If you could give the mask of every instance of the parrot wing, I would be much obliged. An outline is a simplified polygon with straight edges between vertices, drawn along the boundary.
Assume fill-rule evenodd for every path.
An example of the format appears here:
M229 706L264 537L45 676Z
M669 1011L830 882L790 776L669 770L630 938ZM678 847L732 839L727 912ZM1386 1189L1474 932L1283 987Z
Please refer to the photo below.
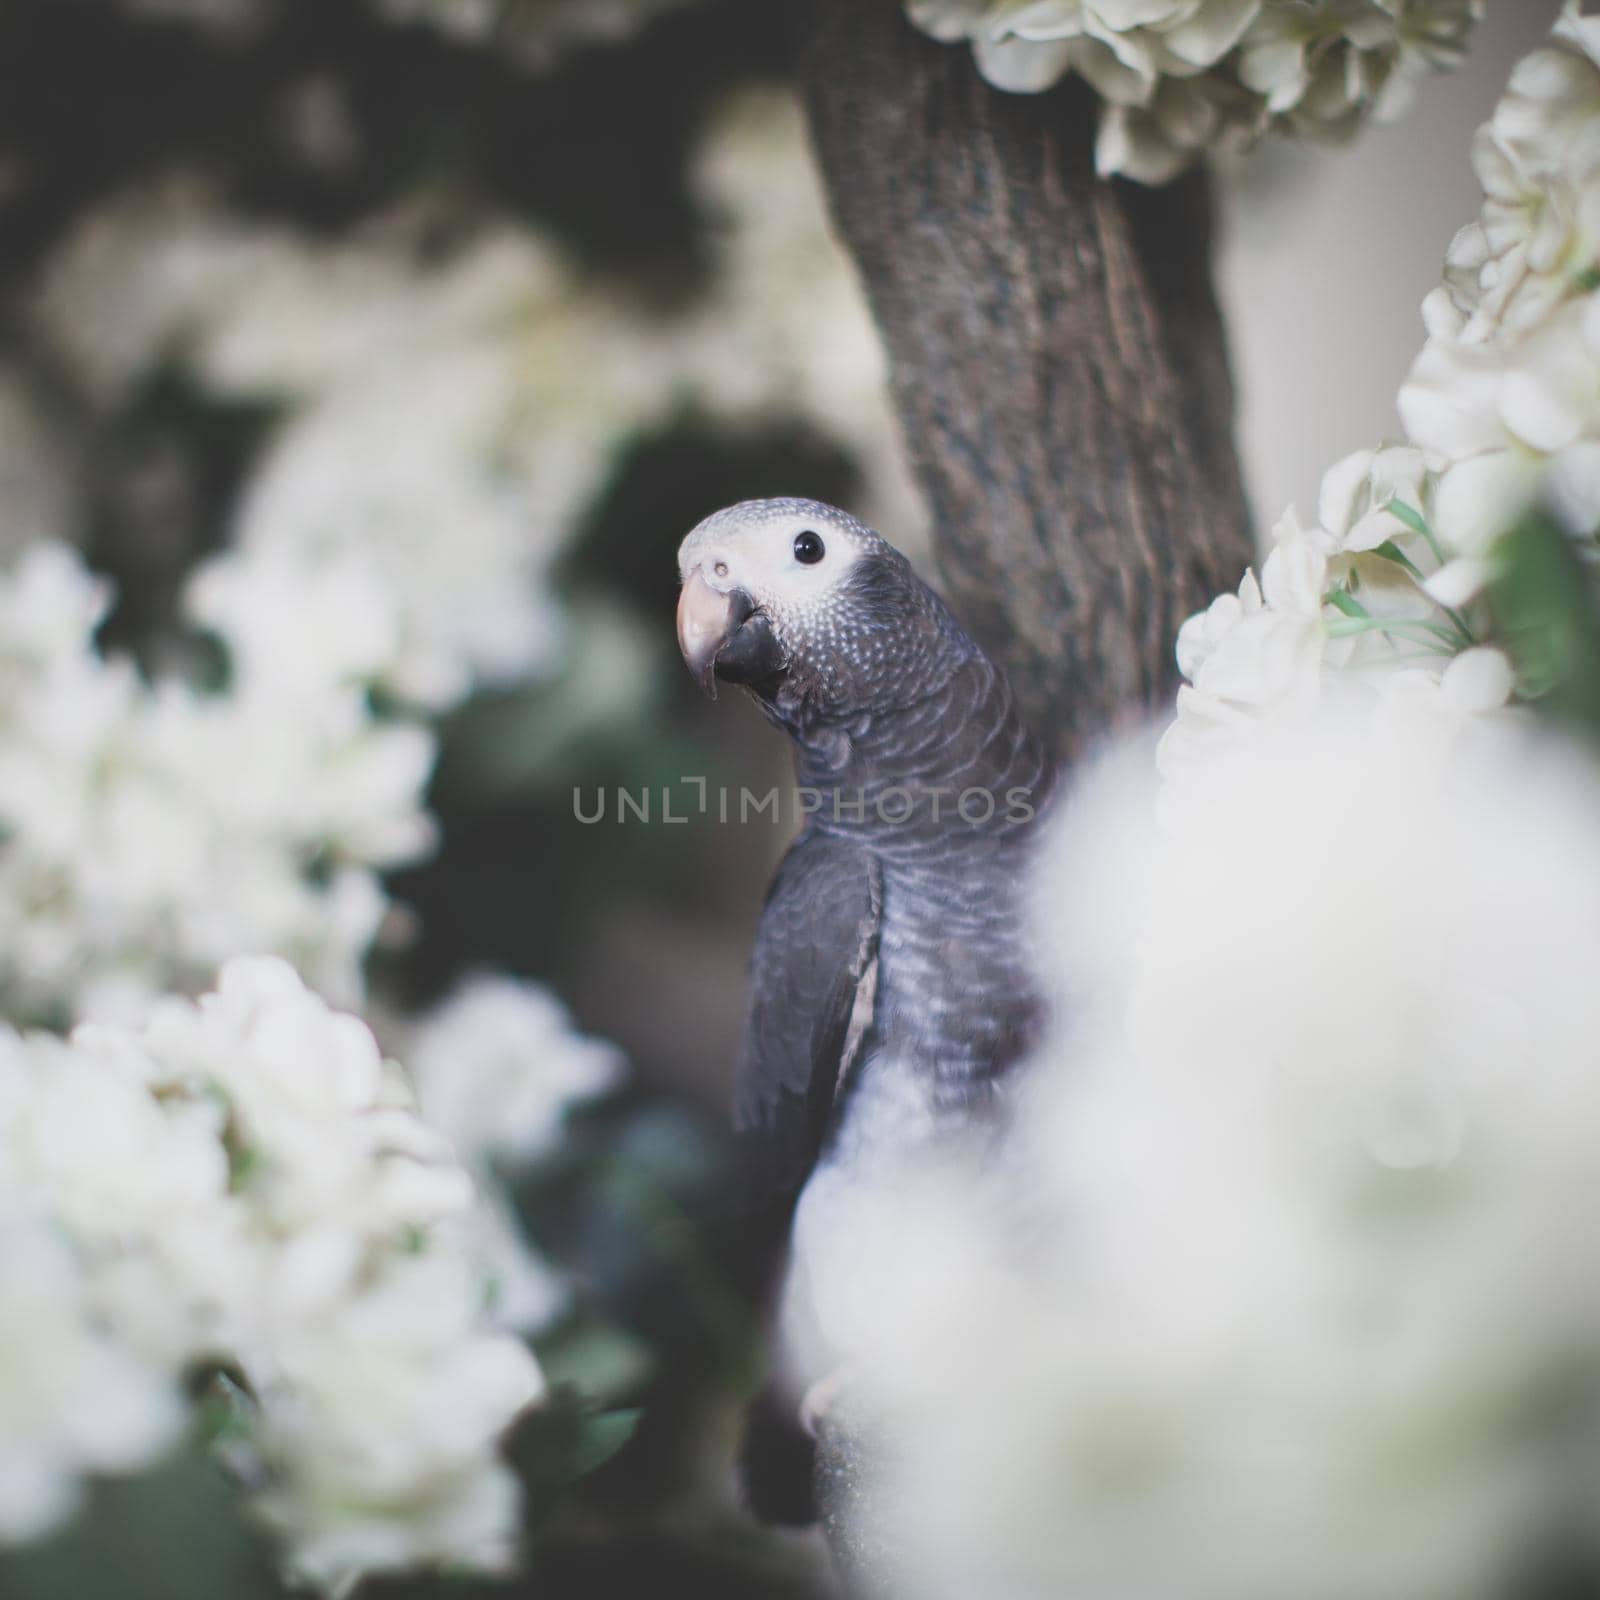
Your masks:
M777 1246L786 1236L794 1205L821 1151L837 1091L860 1052L872 1003L882 905L881 871L868 851L821 832L804 832L790 847L769 890L752 956L746 1018L736 1078L735 1121L745 1199L760 1239Z

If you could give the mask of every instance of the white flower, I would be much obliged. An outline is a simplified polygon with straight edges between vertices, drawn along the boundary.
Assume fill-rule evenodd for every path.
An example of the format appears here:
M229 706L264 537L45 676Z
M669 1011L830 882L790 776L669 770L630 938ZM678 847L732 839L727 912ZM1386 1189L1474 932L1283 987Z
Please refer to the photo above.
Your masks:
M1477 147L1489 195L1477 231L1456 241L1446 282L1423 306L1429 338L1398 396L1406 442L1353 454L1330 468L1320 489L1317 530L1304 537L1292 523L1275 528L1268 558L1306 576L1293 592L1262 593L1248 575L1238 597L1224 597L1179 632L1178 665L1187 679L1161 759L1169 772L1200 761L1266 715L1296 715L1328 680L1358 676L1376 693L1390 671L1423 672L1437 688L1452 655L1491 635L1495 619L1479 604L1496 542L1538 501L1554 512L1582 550L1592 550L1600 519L1600 300L1595 281L1576 269L1586 250L1566 225L1600 194L1600 34L1570 6L1549 45L1521 64ZM1549 249L1533 241L1553 218L1558 225ZM1496 190L1514 155L1515 182ZM1308 609L1311 588L1321 585L1318 605Z
M168 1106L152 1096L141 1072L142 1061L112 1040L87 1035L74 1046L42 1034L22 1043L13 1036L0 1036L0 1044L18 1078L9 1093L17 1097L6 1132L7 1158L21 1184L50 1192L57 1214L81 1237L116 1246L120 1240L157 1237L195 1211L224 1201L229 1177L216 1108L202 1101Z
M981 30L990 6L990 0L906 0L907 13L916 26L938 40L950 42L973 37Z
M570 1107L612 1089L622 1077L623 1063L614 1048L574 1033L569 1016L553 995L535 983L489 973L465 978L447 998L420 1019L397 1030L423 1116L474 1174L481 1200L463 1222L460 1249L479 1262L494 1286L492 1312L497 1326L529 1335L551 1324L570 1303L566 1286L527 1240L497 1169L515 1169L548 1154L555 1146Z
M1465 340L1474 343L1532 331L1570 291L1572 280L1592 267L1600 253L1600 40L1593 19L1585 19L1575 5L1567 5L1549 44L1519 63L1490 123L1480 130L1474 144L1474 164L1487 196L1480 219L1459 233L1450 250L1445 282Z
M1600 297L1572 297L1519 339L1481 343L1435 334L1419 358L1400 394L1400 412L1409 432L1436 468L1435 530L1453 554L1475 557L1542 491L1552 469L1569 457L1574 464L1561 476L1569 509L1585 519L1593 497L1582 487L1587 477L1579 463L1590 458L1600 441ZM1592 532L1592 517L1574 531Z
M58 1231L40 1219L0 1207L0 1374L0 1542L28 1539L52 1530L75 1510L86 1476L128 1472L154 1462L177 1441L184 1413L177 1388L165 1372L147 1366L105 1334L92 1318L89 1288L74 1255Z
M1302 527L1292 510L1274 530L1274 542L1259 579L1247 571L1237 595L1223 595L1205 612L1185 623L1177 639L1177 660L1189 684L1179 695L1179 716L1163 744L1162 763L1174 771L1258 716L1296 716L1317 698L1328 633L1323 614L1323 598L1328 585L1328 556L1320 540Z
M1414 527L1390 509L1395 501L1419 514L1426 508L1423 493L1424 463L1421 451L1407 446L1390 446L1356 452L1335 465L1323 476L1318 505L1318 521L1338 551L1367 552L1388 541L1409 538Z
M543 1388L536 1361L506 1328L545 1320L561 1305L562 1286L512 1242L499 1196L481 1194L442 1134L422 1121L407 1080L359 1019L331 1010L279 959L230 961L211 994L162 1002L142 1028L84 1025L70 1037L0 1035L0 1233L9 1269L0 1281L0 1539L33 1533L69 1511L82 1474L138 1466L169 1441L181 1418L174 1379L210 1363L238 1372L245 1384L242 1435L228 1446L263 1515L286 1540L292 1572L333 1591L346 1589L367 1571L430 1563L499 1569L513 1556L519 1519L517 1484L497 1458L498 1438Z
M455 703L477 682L503 683L549 666L557 632L546 588L547 567L568 527L561 513L595 489L606 460L573 441L574 427L540 390L540 328L567 310L573 292L557 259L527 233L491 229L443 266L416 262L423 219L403 212L347 246L313 246L280 229L244 225L221 214L203 194L172 184L127 195L81 227L47 272L39 312L47 332L85 382L113 400L177 345L202 385L220 395L291 403L291 415L246 483L232 551L196 580L190 608L236 651L249 677L306 686L316 665L373 683L434 709ZM545 482L518 468L520 441L543 426L562 429ZM348 627L336 627L338 602L349 605ZM608 416L628 408L611 392ZM109 304L117 327L100 327Z
M368 658L349 663L416 704L440 709L461 700L475 683L513 682L549 665L554 652L554 617L541 585L549 549L528 535L538 526L539 506L529 493L493 470L501 429L515 408L506 387L515 374L515 353L485 349L438 360L409 359L395 372L380 363L364 382L351 382L311 408L282 433L245 494L237 536L238 583L252 587L258 569L280 578L291 563L304 593L330 579L335 592L361 592L352 616ZM230 640L241 638L241 654L255 679L278 671L322 618L298 615L287 603L252 615L236 603L222 611L213 592L200 614Z
M1097 147L1097 168L1153 184L1166 183L1209 149L1249 143L1271 125L1319 138L1345 138L1365 116L1391 117L1403 108L1419 75L1458 63L1483 0L907 0L907 12L920 28L943 41L970 40L979 70L997 87L1019 93L1041 92L1071 72L1082 76L1105 101Z
M476 1286L452 1257L425 1253L394 1263L376 1286L346 1301L332 1316L305 1324L275 1349L272 1369L257 1372L265 1414L258 1447L277 1480L261 1498L262 1515L289 1541L291 1572L331 1594L345 1593L368 1572L441 1564L504 1571L516 1553L519 1499L515 1477L496 1458L496 1444L508 1421L542 1394L538 1366L519 1340L482 1330L474 1317Z
M1427 71L1451 67L1461 60L1473 25L1483 8L1479 0L1325 0L1318 5L1282 4L1265 9L1243 40L1238 72L1243 86L1265 97L1266 109L1301 133L1328 138L1346 137L1366 114L1388 121L1407 107L1416 79Z
M196 1006L173 1000L155 1010L143 1035L158 1072L156 1084L221 1094L233 1135L251 1156L243 1179L258 1214L283 1231L330 1224L393 1237L465 1210L472 1200L471 1180L452 1160L445 1140L417 1118L402 1084L385 1065L371 1031L354 1016L331 1013L284 962L241 958L224 967L216 990Z
M500 1177L484 1162L471 1167L477 1191L477 1203L453 1224L452 1246L476 1266L489 1286L484 1308L495 1328L531 1338L552 1326L572 1307L571 1286L530 1241Z
M291 1571L331 1592L343 1592L367 1572L431 1563L498 1570L512 1559L519 1517L515 1481L496 1458L504 1428L543 1390L537 1364L519 1340L497 1330L508 1309L495 1303L503 1261L492 1260L480 1242L500 1226L439 1132L421 1121L407 1084L356 1018L331 1013L278 961L239 961L227 966L216 991L197 1006L174 1002L153 1017L143 1036L158 1088L221 1096L237 1156L233 1183L258 1242L260 1297L234 1351L261 1414L247 1445L268 1480L257 1509L287 1541Z
M623 1067L615 1048L574 1033L567 1012L549 992L536 984L482 973L466 979L415 1027L405 1051L423 1112L464 1160L490 1156L521 1164L548 1152L556 1144L564 1117L570 1106L616 1087Z
M1096 146L1096 170L1103 176L1121 175L1149 184L1165 183L1187 168L1199 154L1219 143L1229 120L1227 98L1210 79L1164 79L1145 105L1108 104L1102 115ZM1228 135L1240 143L1250 135L1249 127L1242 123Z
M1470 603L1485 580L1487 546L1538 497L1550 501L1575 537L1588 538L1600 522L1600 312L1592 275L1600 250L1600 31L1573 5L1567 5L1549 43L1519 64L1490 122L1478 134L1473 155L1487 195L1480 216L1451 245L1444 284L1423 307L1429 338L1399 395L1401 417L1432 471L1433 525L1449 561L1429 589L1455 606Z
M25 546L0 593L0 656L9 674L22 669L56 672L76 671L76 656L83 643L104 618L110 599L108 583L91 575L71 547L51 540ZM3 704L26 699L9 681L4 687Z
M550 1152L558 1142L564 1118L571 1106L612 1089L622 1077L622 1059L612 1047L576 1034L562 1005L540 985L503 976L481 974L464 979L446 999L403 1032L403 1048L422 1113L474 1173L482 1199L471 1215L463 1248L476 1255L495 1284L494 1317L499 1326L530 1334L550 1324L569 1304L564 1285L527 1240L495 1169L520 1167Z
M323 683L315 694L245 678L228 694L200 695L169 679L148 687L125 660L101 658L92 639L107 604L106 588L62 545L34 545L0 585L0 990L13 1017L59 1020L106 1004L129 1016L155 991L197 983L227 956L252 947L291 954L342 1000L360 997L360 965L387 908L373 869L417 858L434 836L420 799L433 759L432 738L417 726L374 722L356 686Z

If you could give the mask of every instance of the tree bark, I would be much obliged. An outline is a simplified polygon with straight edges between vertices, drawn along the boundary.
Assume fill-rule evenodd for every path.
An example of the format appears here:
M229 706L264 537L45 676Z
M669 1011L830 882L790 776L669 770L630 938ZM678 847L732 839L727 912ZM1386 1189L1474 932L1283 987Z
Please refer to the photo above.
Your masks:
M814 0L802 61L812 132L836 224L854 255L888 349L892 386L912 463L932 514L936 553L951 601L980 641L1006 666L1027 716L1059 755L1067 759L1128 711L1171 703L1174 637L1182 619L1237 582L1251 555L1249 522L1232 435L1233 406L1224 335L1210 280L1210 202L1203 174L1157 191L1095 176L1093 95L1074 80L1043 96L1006 96L982 82L966 48L937 44L909 26L898 0Z
M802 65L812 132L835 221L856 260L888 350L892 386L912 464L932 514L935 549L952 603L981 642L1007 669L1028 719L1064 761L1130 713L1172 703L1175 634L1183 619L1235 584L1252 554L1249 518L1232 438L1233 402L1224 335L1210 280L1210 196L1201 173L1159 191L1097 178L1093 161L1095 99L1071 81L1045 96L1006 96L982 82L966 49L934 43L906 23L899 0L813 0ZM860 1511L862 1440L827 1429L819 1453L817 1495L842 1581L859 1600L891 1593L894 1561Z

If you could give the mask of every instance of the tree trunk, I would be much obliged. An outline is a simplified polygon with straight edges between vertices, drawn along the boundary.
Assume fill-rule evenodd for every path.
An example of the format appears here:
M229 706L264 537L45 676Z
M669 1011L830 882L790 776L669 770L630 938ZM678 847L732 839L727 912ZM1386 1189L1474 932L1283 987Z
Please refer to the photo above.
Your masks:
M905 22L899 0L813 0L803 67L813 137L837 226L854 254L888 350L893 390L912 462L933 518L935 548L951 599L968 626L1008 671L1027 716L1064 760L1130 712L1169 704L1176 677L1173 644L1180 621L1237 581L1253 550L1232 432L1232 396L1222 325L1210 283L1210 199L1201 173L1160 191L1097 178L1093 162L1095 99L1077 82L1042 96L1006 96L982 82L967 50L930 41ZM858 1511L862 1442L829 1429L822 1436L817 1486L826 1532L848 1590L859 1598L890 1593L894 1563Z
M985 84L965 48L938 44L912 29L897 0L815 0L803 57L812 132L836 223L855 257L888 349L894 394L912 462L933 517L935 548L952 603L975 634L1007 668L1026 714L1059 755L1069 758L1128 710L1171 703L1174 635L1182 619L1237 582L1251 555L1249 521L1232 440L1232 395L1222 328L1211 285L1209 192L1200 173L1160 191L1097 178L1093 166L1094 96L1073 80L1044 96L1007 96Z

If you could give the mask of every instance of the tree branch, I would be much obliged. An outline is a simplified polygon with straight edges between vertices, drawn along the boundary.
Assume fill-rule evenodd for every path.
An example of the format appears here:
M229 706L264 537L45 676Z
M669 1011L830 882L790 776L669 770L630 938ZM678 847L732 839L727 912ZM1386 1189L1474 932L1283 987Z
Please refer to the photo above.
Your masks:
M1251 556L1248 515L1232 440L1232 392L1209 264L1209 194L1200 174L1160 191L1097 179L1093 166L1093 96L1076 82L1043 96L1004 96L980 80L967 50L931 42L906 23L898 0L814 0L803 70L814 141L837 225L854 254L888 348L894 394L914 467L933 515L936 549L951 598L967 624L1009 671L1025 711L1060 756L1070 756L1129 709L1167 703L1174 685L1173 640L1183 618L1235 583Z

